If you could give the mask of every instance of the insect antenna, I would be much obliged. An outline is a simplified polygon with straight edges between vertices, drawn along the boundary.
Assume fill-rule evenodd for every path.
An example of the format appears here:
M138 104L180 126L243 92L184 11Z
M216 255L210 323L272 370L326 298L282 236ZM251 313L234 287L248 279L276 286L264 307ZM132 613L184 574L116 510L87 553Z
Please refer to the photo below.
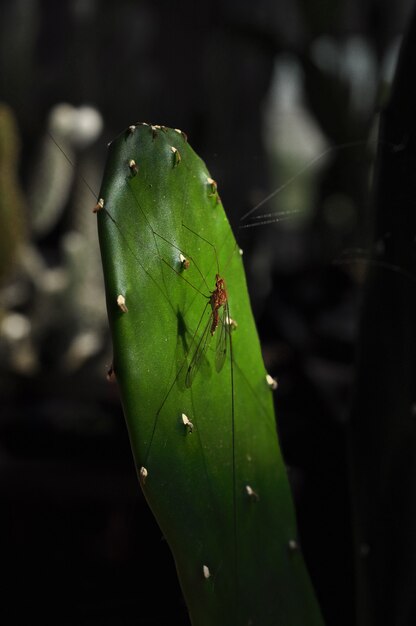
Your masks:
M62 154L67 161L72 167L74 169L76 167L74 163L62 148L56 140L52 133L48 130L47 133L50 138L58 149ZM80 172L79 176L82 181L89 190L94 198L96 199L98 197L98 193L95 192L90 185L83 175Z

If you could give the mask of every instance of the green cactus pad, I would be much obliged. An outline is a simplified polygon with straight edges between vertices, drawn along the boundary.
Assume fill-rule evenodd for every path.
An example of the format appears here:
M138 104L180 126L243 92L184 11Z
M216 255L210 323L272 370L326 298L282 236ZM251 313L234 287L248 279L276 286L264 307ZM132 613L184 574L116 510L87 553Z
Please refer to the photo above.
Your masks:
M296 527L290 492L276 434L272 392L267 379L247 292L242 259L220 201L217 186L181 131L144 124L133 125L111 143L97 213L109 315L114 347L114 370L118 381L138 477L147 500L171 548L193 626L306 626L323 624L296 540ZM227 300L217 307L213 303L217 276L225 281ZM218 314L218 324L214 329L213 312Z

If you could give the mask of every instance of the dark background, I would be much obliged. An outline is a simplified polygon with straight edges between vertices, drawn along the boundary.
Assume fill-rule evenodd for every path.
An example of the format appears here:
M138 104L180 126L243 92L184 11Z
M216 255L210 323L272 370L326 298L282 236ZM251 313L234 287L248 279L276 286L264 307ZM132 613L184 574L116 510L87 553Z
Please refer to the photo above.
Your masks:
M251 295L268 370L280 380L276 399L279 434L294 491L303 549L328 625L353 625L353 576L349 503L345 457L345 429L354 377L354 354L365 255L384 241L372 242L371 178L378 113L387 96L399 44L412 8L412 2L309 0L227 0L207 5L190 1L0 0L0 343L0 490L1 496L0 549L3 580L0 614L1 624L107 625L189 624L169 550L139 491L116 387L104 380L111 358L94 221L91 215L108 141L130 123L144 121L182 128L218 183L220 192L244 255ZM240 219L294 176L295 180L245 219ZM76 108L55 109L62 102ZM78 130L87 118L85 134Z

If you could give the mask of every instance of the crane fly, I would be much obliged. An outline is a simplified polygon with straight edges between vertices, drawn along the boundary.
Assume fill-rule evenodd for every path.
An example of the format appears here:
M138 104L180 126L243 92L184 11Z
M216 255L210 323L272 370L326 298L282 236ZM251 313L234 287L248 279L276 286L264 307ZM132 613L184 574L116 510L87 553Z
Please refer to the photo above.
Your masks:
M210 305L211 311L202 334L197 344L194 352L187 369L185 383L186 387L190 387L199 368L213 336L217 331L217 343L215 353L215 365L217 372L221 371L225 361L227 350L227 337L230 326L230 321L228 305L228 297L224 279L217 272L215 283L215 288L212 292L206 305L198 327L201 325L206 310Z

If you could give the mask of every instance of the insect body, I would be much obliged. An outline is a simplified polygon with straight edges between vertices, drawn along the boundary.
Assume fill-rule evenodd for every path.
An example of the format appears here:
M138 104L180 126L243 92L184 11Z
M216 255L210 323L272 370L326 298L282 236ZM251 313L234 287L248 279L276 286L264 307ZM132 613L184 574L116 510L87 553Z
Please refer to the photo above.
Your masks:
M212 321L210 331L212 336L215 332L219 323L219 310L221 306L225 306L228 300L228 298L224 279L221 278L219 274L216 274L216 286L215 290L211 293L210 301L212 312Z
M217 272L215 283L215 289L212 291L204 312L209 304L211 308L211 313L196 347L187 369L185 383L187 387L190 387L207 351L212 337L218 329L218 336L215 354L215 367L218 373L221 370L224 364L227 351L227 337L230 329L228 307L228 296L224 279ZM222 307L222 313L220 318L220 310Z

